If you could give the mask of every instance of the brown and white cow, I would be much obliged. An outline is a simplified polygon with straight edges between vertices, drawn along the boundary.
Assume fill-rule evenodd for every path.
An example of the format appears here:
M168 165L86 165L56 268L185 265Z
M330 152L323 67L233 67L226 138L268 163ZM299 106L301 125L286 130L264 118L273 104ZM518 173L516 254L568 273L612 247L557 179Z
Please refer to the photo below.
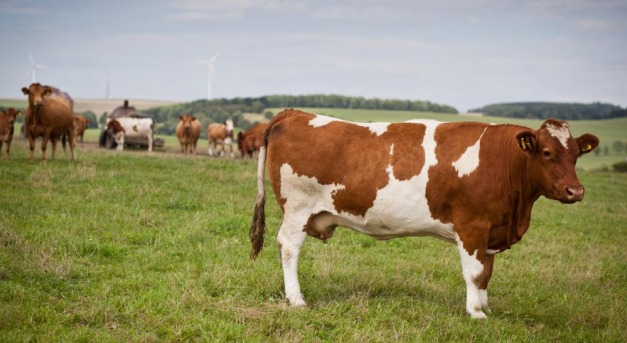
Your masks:
M84 132L85 132L89 125L89 119L88 119L81 115L77 115L73 117L74 123L74 128L77 141L81 142L82 145L84 137Z
M52 142L52 158L55 159L57 140L67 134L69 139L71 153L73 161L75 158L75 136L73 118L73 103L67 93L61 93L58 89L48 86L44 86L38 83L32 83L28 88L22 87L22 93L28 96L28 107L26 111L25 120L26 132L29 143L30 150L29 159L33 158L36 138L42 137L41 150L42 148L42 160L46 161L46 152L48 140Z
M474 318L487 318L483 310L488 307L487 287L492 271L495 254L505 251L520 240L529 227L532 207L540 196L566 203L581 201L585 192L575 173L575 163L578 157L596 148L600 140L589 133L573 139L566 122L559 120L546 120L538 131L515 125L495 125L471 122L449 123L416 120L402 123L354 123L294 110L285 110L274 118L266 131L258 162L258 193L250 234L252 246L251 258L255 259L262 248L265 225L264 205L265 199L264 179L266 162L271 184L283 216L277 239L282 258L286 298L292 306L305 306L297 276L297 264L302 244L307 234L322 240L331 238L337 226L347 227L379 239L387 239L409 236L432 236L456 245L460 254L467 295L466 310Z
M225 153L225 145L228 145L230 150L231 156L234 157L232 144L233 138L233 134L234 124L231 119L227 119L224 123L213 123L209 124L207 129L208 147L208 154L211 156L217 155L217 145L220 144L221 146L220 156L223 156Z
M181 148L181 153L185 154L189 151L190 154L195 155L196 153L196 148L199 137L200 137L201 127L200 121L195 117L189 114L185 114L179 117L179 122L177 125L175 132L180 144Z
M257 124L245 132L240 132L238 135L238 148L240 152L241 157L244 158L246 154L252 159L253 153L258 152L263 144L263 136L264 132L268 125L267 123L263 124L259 123L261 124Z
M126 138L146 138L148 141L148 152L152 152L153 148L154 122L152 118L120 117L116 119L110 119L106 124L104 130L110 132L117 144L117 151L123 151Z
M8 108L4 111L0 111L0 152L4 143L5 147L5 159L8 160L9 156L10 148L14 132L14 125L17 116L21 114L21 111L17 111L13 108Z

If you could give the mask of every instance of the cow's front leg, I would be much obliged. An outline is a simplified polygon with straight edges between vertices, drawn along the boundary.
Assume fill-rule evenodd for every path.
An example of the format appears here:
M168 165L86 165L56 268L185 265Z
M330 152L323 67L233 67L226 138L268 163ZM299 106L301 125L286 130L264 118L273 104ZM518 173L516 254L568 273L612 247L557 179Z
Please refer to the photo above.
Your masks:
M47 133L43 135L41 145L42 156L41 160L44 161L46 161L46 153L48 141L50 140L50 136L49 133Z
M35 147L35 137L29 133L27 133L29 144L29 160L33 160Z
M277 239L281 255L282 264L284 275L285 294L289 304L292 306L306 306L305 302L300 289L297 269L300 252L302 245L306 237L306 233L302 230L303 224L284 218L279 231Z
M487 244L474 244L470 243L464 244L463 240L458 235L457 240L457 244L460 255L464 280L466 284L466 309L472 318L483 319L488 318L482 310L487 308L488 302L487 291L487 287L492 271L494 256L486 254Z

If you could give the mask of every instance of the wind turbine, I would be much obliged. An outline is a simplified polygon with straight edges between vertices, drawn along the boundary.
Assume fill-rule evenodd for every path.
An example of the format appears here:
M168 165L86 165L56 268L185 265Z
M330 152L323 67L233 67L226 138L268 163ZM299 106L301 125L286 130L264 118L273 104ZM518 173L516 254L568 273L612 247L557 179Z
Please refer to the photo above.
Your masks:
M214 69L214 63L219 53L219 52L212 57L208 60L199 60L199 63L208 65L208 77L207 96L207 100L211 100L211 82L212 76Z
M31 66L27 72L25 76L28 76L29 73L33 74L32 75L32 83L35 83L36 81L36 70L39 68L47 68L47 66L36 64L33 58L31 53L29 53L29 57L31 64Z

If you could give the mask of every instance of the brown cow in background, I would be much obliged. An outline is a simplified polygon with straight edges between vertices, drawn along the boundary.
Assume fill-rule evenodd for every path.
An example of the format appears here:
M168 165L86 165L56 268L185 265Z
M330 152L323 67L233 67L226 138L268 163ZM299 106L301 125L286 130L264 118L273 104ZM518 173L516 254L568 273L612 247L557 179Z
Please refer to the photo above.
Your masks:
M240 152L242 158L244 158L247 153L250 158L253 158L253 153L258 152L260 148L263 144L263 136L264 132L268 125L267 123L263 124L257 124L245 132L240 132L238 135L238 148Z
M33 159L36 138L42 137L41 150L42 148L42 161L46 161L46 152L48 141L52 141L52 158L55 158L57 140L65 134L69 137L70 148L73 160L75 160L75 134L73 116L73 105L67 93L61 93L56 88L48 86L44 86L38 83L33 83L27 88L23 86L22 91L28 98L28 107L26 111L25 122L27 136L30 148L29 159Z
M85 132L89 125L90 120L81 115L77 115L73 117L76 140L81 142L82 145L84 137L84 132Z
M217 155L217 145L220 144L221 146L220 156L223 156L225 153L225 144L229 145L232 158L233 156L233 149L232 145L234 124L232 120L228 119L223 124L219 123L215 123L209 124L207 129L208 149L208 154L211 156Z
M14 125L16 118L22 111L17 111L13 108L9 108L5 111L0 111L0 151L2 148L3 144L5 144L5 159L8 160L9 158L10 144L11 146L12 139L14 132Z
M196 151L197 142L200 136L201 129L201 125L197 118L189 114L185 114L179 117L180 120L176 128L176 135L180 143L181 147L181 152L184 154L188 152L193 155L197 154Z

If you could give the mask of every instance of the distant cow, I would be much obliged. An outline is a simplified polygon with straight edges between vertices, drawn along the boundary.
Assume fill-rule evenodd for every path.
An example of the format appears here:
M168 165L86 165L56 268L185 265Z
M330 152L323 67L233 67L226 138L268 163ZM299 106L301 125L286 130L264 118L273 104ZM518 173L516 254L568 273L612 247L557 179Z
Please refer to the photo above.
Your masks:
M148 151L152 153L153 145L153 136L154 122L151 118L118 117L120 118L108 120L104 130L109 132L113 136L114 140L117 144L117 150L122 151L124 146L125 138L135 138L140 137L148 139Z
M188 152L194 155L196 154L196 150L197 142L200 136L201 129L201 125L199 120L195 117L189 114L185 114L179 117L179 122L176 128L176 135L180 143L181 148L181 152L184 154Z
M83 143L84 136L84 132L85 132L89 125L90 120L81 115L77 115L73 117L74 123L75 134L77 138L76 139L82 143Z
M208 145L208 154L213 157L217 152L217 145L220 144L222 148L220 154L222 157L225 153L225 144L228 145L231 153L231 157L233 157L233 149L232 145L234 124L232 120L228 119L223 124L219 123L215 123L209 124L207 129Z
M72 115L73 109L73 102L67 93L61 93L58 89L48 86L43 86L38 83L33 83L27 88L22 88L23 93L28 96L28 106L25 117L26 134L29 141L30 150L29 159L33 158L36 138L42 137L41 150L42 148L42 160L46 161L46 154L47 144L49 140L52 142L52 158L55 158L57 140L67 133L68 136L72 159L75 160L75 136L73 119Z
M246 154L252 159L253 153L258 152L261 147L263 143L263 134L268 124L257 124L245 132L240 132L238 135L238 148L240 152L241 157L244 158Z
M14 132L14 124L17 116L21 114L21 111L17 111L13 108L9 108L4 111L0 111L0 152L4 143L5 147L5 159L8 160L9 158L10 147L12 140Z
M258 162L258 192L250 235L253 247L250 257L255 258L262 248L265 229L264 206L265 201L264 172L267 163L268 175L283 216L277 240L281 254L287 300L293 306L305 306L297 275L297 264L302 244L307 234L324 241L331 238L337 226L347 227L379 239L387 239L409 236L431 236L456 245L461 256L462 272L467 291L466 311L474 318L487 318L483 311L488 305L487 287L491 276L495 254L505 251L520 240L530 225L532 205L541 196L568 204L583 200L584 190L575 173L575 163L578 157L595 149L599 143L597 136L586 134L574 139L565 120L546 120L538 131L515 125L497 125L471 122L445 123L429 120L400 123L354 123L294 110L285 110L272 119L266 131Z

